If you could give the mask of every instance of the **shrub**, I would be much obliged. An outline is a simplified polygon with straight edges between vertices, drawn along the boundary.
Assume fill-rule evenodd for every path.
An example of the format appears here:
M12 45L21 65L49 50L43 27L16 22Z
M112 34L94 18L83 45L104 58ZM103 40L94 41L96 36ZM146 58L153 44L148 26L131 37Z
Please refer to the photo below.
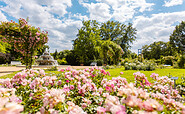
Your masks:
M45 71L57 71L58 70L56 66L52 66L52 67L46 69Z
M103 60L100 59L93 61L97 63L97 66L102 66L103 64Z
M185 56L183 56L181 55L177 62L179 68L185 68Z
M63 60L59 59L57 59L58 64L61 65L66 65L67 63L66 58L61 59Z
M161 65L161 59L156 59L158 60L154 60L156 64L157 62L157 65Z
M0 64L6 64L6 56L0 56Z
M161 60L161 63L166 65L170 65L173 66L174 57L172 56L165 56L167 57L163 57Z
M6 53L8 54L2 53L0 51L0 64L6 64L6 63L10 64L11 60L10 54Z
M133 62L127 63L124 64L125 70L145 70L150 71L155 70L156 64L155 63L151 61L146 61L146 59L143 63L138 61L139 60L134 60Z

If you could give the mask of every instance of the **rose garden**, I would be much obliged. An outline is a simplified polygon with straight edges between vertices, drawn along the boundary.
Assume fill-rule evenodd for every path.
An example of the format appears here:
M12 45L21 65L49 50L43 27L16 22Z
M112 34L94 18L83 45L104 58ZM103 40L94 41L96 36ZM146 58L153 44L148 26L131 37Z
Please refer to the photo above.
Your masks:
M143 52L137 56L137 54L132 53L128 50L132 42L136 39L135 34L136 31L130 23L128 26L115 22L110 22L99 24L95 21L84 21L82 29L79 29L78 38L74 40L74 50L65 50L58 53L57 51L51 54L57 60L59 64L64 65L68 64L73 65L89 65L93 62L96 62L98 66L94 66L90 68L76 70L70 67L59 69L56 66L45 70L41 69L37 70L32 68L35 60L35 56L42 52L48 46L44 45L48 42L48 33L37 28L29 25L25 19L19 19L19 23L13 22L2 22L0 26L0 41L4 47L10 48L11 53L19 53L17 59L21 61L26 67L26 69L17 73L11 77L2 79L0 79L0 114L17 114L21 113L52 114L56 114L60 113L65 114L116 114L157 114L161 113L166 114L170 113L177 114L185 114L184 95L184 79L181 75L176 83L168 74L160 74L161 71L173 69L179 70L183 74L185 74L185 63L184 50L183 46L177 44L177 42L184 44L184 37L176 41L175 33L171 35L170 40L172 42L155 42L142 48ZM122 76L128 71L133 71L132 75ZM183 21L176 29L180 29L185 25ZM150 75L146 76L142 71L150 71ZM160 70L159 74L153 73ZM165 65L170 65L170 67L166 67ZM117 69L123 69L120 71Z

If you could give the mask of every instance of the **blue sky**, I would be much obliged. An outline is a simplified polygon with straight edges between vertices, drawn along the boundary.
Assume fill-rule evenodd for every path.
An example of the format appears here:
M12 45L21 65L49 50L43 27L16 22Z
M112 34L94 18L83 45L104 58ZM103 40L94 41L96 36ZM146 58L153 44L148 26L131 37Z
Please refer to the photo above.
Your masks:
M19 18L25 18L29 17L29 24L38 27L49 32L49 40L48 44L50 47L50 52L54 52L57 48L57 51L61 51L65 49L72 49L72 40L74 40L78 31L82 25L82 20L96 20L99 22L105 22L109 20L119 21L124 24L128 24L128 22L134 23L132 24L137 30L137 39L132 45L131 50L137 53L137 49L142 48L143 45L147 45L156 41L169 41L169 36L173 31L176 25L185 20L185 0L0 0L0 21L8 21L12 20L17 22Z

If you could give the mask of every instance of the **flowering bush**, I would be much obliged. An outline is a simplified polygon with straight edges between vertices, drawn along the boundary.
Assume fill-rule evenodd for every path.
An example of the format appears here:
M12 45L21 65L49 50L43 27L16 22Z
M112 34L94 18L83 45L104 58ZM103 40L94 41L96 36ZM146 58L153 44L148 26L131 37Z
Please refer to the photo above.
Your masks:
M146 60L142 62L140 62L137 60L134 60L130 61L125 61L121 64L124 65L126 71L127 70L142 70L151 71L155 70L156 64L151 61Z
M132 113L136 114L153 113L155 114L165 112L172 113L185 113L185 106L181 102L174 100L182 98L178 93L178 91L172 88L173 82L172 80L165 76L161 77L154 73L150 76L156 81L154 83L150 83L147 79L144 74L140 73L141 72L134 73L135 79L135 83L128 83L126 79L119 76L111 79L113 80L108 80L106 77L110 76L110 73L105 71L105 70L97 67L93 67L88 69L80 70L74 70L69 67L68 68L59 70L60 74L47 76L43 70L25 70L16 74L12 79L1 79L0 82L1 83L0 94L1 103L0 108L0 113L7 113L11 112L11 114L16 113L33 113L42 114L49 113L54 114L58 113L81 114L88 114L86 113L95 114L93 113L102 114L108 113L117 114L121 114ZM122 74L123 72L119 73Z
M26 68L29 69L31 68L33 63L34 57L36 55L37 49L41 48L43 47L46 42L47 44L48 38L48 32L42 31L41 32L40 28L37 28L30 25L28 23L25 19L20 18L18 23L12 21L8 22L1 22L0 27L0 41L2 41L6 42L10 44L15 48L14 51L20 52L21 55L22 53L22 58L21 58L26 65Z

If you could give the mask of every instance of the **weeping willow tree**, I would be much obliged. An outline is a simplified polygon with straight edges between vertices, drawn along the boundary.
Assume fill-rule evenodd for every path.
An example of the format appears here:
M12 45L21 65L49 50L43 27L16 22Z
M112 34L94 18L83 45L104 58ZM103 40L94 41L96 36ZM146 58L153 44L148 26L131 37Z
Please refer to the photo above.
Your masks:
M83 21L82 23L83 25L78 31L77 37L74 41L74 43L73 45L75 53L77 56L77 58L78 62L83 63L86 61L99 59L103 59L104 63L107 64L108 62L112 64L117 64L119 61L121 57L120 55L123 55L123 50L127 50L130 46L130 42L131 44L136 38L135 33L136 35L136 31L135 28L132 27L132 24L125 25L121 23L112 21L109 21L105 23L98 23L98 22L94 20L90 21L91 20L87 21Z
M108 40L104 40L106 41L101 41L101 46L100 44L101 49L100 47L101 52L100 55L103 55L104 64L106 64L109 62L107 61L111 61L115 64L118 64L119 61L122 56L123 52L122 48L117 44L115 42Z

